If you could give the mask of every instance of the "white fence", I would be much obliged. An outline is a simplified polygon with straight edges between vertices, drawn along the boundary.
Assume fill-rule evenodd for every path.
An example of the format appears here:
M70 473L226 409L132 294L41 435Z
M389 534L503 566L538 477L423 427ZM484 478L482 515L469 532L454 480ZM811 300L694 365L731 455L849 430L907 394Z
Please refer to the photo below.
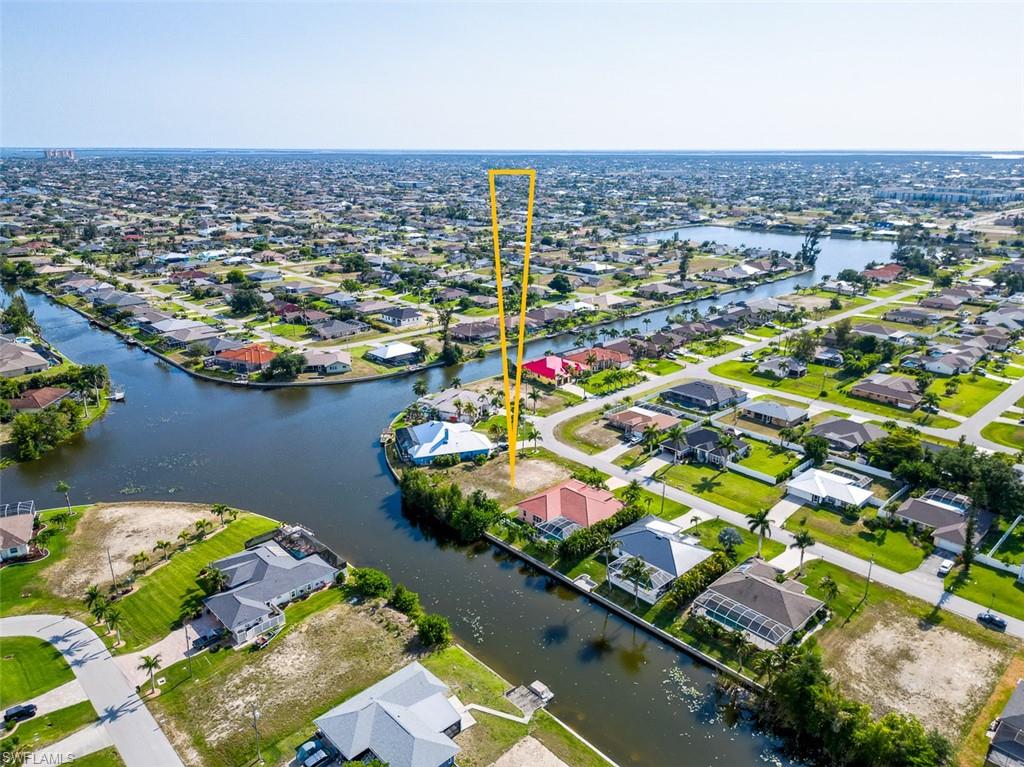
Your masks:
M893 480L894 478L891 472L874 467L867 464L854 461L834 456L830 456L830 461L836 465L843 466L862 473L888 480Z

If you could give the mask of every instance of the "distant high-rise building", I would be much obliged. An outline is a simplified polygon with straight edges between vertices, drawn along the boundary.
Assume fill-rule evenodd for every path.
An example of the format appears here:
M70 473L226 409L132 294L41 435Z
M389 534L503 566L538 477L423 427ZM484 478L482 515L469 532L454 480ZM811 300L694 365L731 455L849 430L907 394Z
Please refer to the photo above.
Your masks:
M45 159L51 159L72 160L76 159L76 154L74 150L70 149L46 149L44 152Z

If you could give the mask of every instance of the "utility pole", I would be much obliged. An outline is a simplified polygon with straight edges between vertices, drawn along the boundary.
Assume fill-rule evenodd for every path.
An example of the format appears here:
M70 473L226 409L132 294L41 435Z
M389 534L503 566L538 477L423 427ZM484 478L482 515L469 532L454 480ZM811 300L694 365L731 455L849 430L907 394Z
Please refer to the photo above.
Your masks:
M255 704L254 703L252 708L253 726L254 729L258 764L264 764L264 761L261 756L258 723L260 714Z
M190 678L194 678L192 664L192 659L190 650L191 648L188 631L188 624L186 621L183 625L184 630L185 648L185 655L188 662Z
M868 596L868 592L871 580L871 576L873 568L874 561L874 557L872 557L869 562L869 568L865 587L864 600L866 601Z
M113 569L112 562L110 554L109 547L106 548L106 553L112 581L112 585L116 588L117 584Z

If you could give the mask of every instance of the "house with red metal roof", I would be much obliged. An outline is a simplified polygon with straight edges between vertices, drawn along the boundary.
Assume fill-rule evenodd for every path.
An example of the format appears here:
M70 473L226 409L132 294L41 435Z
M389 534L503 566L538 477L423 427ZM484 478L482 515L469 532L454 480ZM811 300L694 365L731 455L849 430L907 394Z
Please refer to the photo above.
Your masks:
M541 358L523 363L523 370L542 379L553 382L558 385L568 382L583 369L579 364L555 355L548 355Z
M263 370L278 355L267 347L260 344L251 344L237 349L227 350L217 353L211 360L211 364L226 370L242 373L249 373Z

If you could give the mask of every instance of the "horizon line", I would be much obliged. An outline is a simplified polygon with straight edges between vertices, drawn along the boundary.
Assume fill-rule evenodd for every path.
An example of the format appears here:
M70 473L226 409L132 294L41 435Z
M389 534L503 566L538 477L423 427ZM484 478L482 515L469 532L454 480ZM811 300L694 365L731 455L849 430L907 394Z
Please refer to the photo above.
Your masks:
M195 151L264 152L316 152L440 154L488 154L492 153L521 154L539 153L544 154L712 154L868 154L876 153L891 154L1018 154L1024 152L1024 148L985 148L981 149L953 148L774 148L755 149L751 148L726 148L709 149L687 148L665 149L609 148L548 149L530 148L492 148L472 149L452 147L446 148L403 148L327 147L183 146L79 146L71 144L51 144L31 146L0 146L0 152L13 151L44 151L50 149L66 149L79 151Z

